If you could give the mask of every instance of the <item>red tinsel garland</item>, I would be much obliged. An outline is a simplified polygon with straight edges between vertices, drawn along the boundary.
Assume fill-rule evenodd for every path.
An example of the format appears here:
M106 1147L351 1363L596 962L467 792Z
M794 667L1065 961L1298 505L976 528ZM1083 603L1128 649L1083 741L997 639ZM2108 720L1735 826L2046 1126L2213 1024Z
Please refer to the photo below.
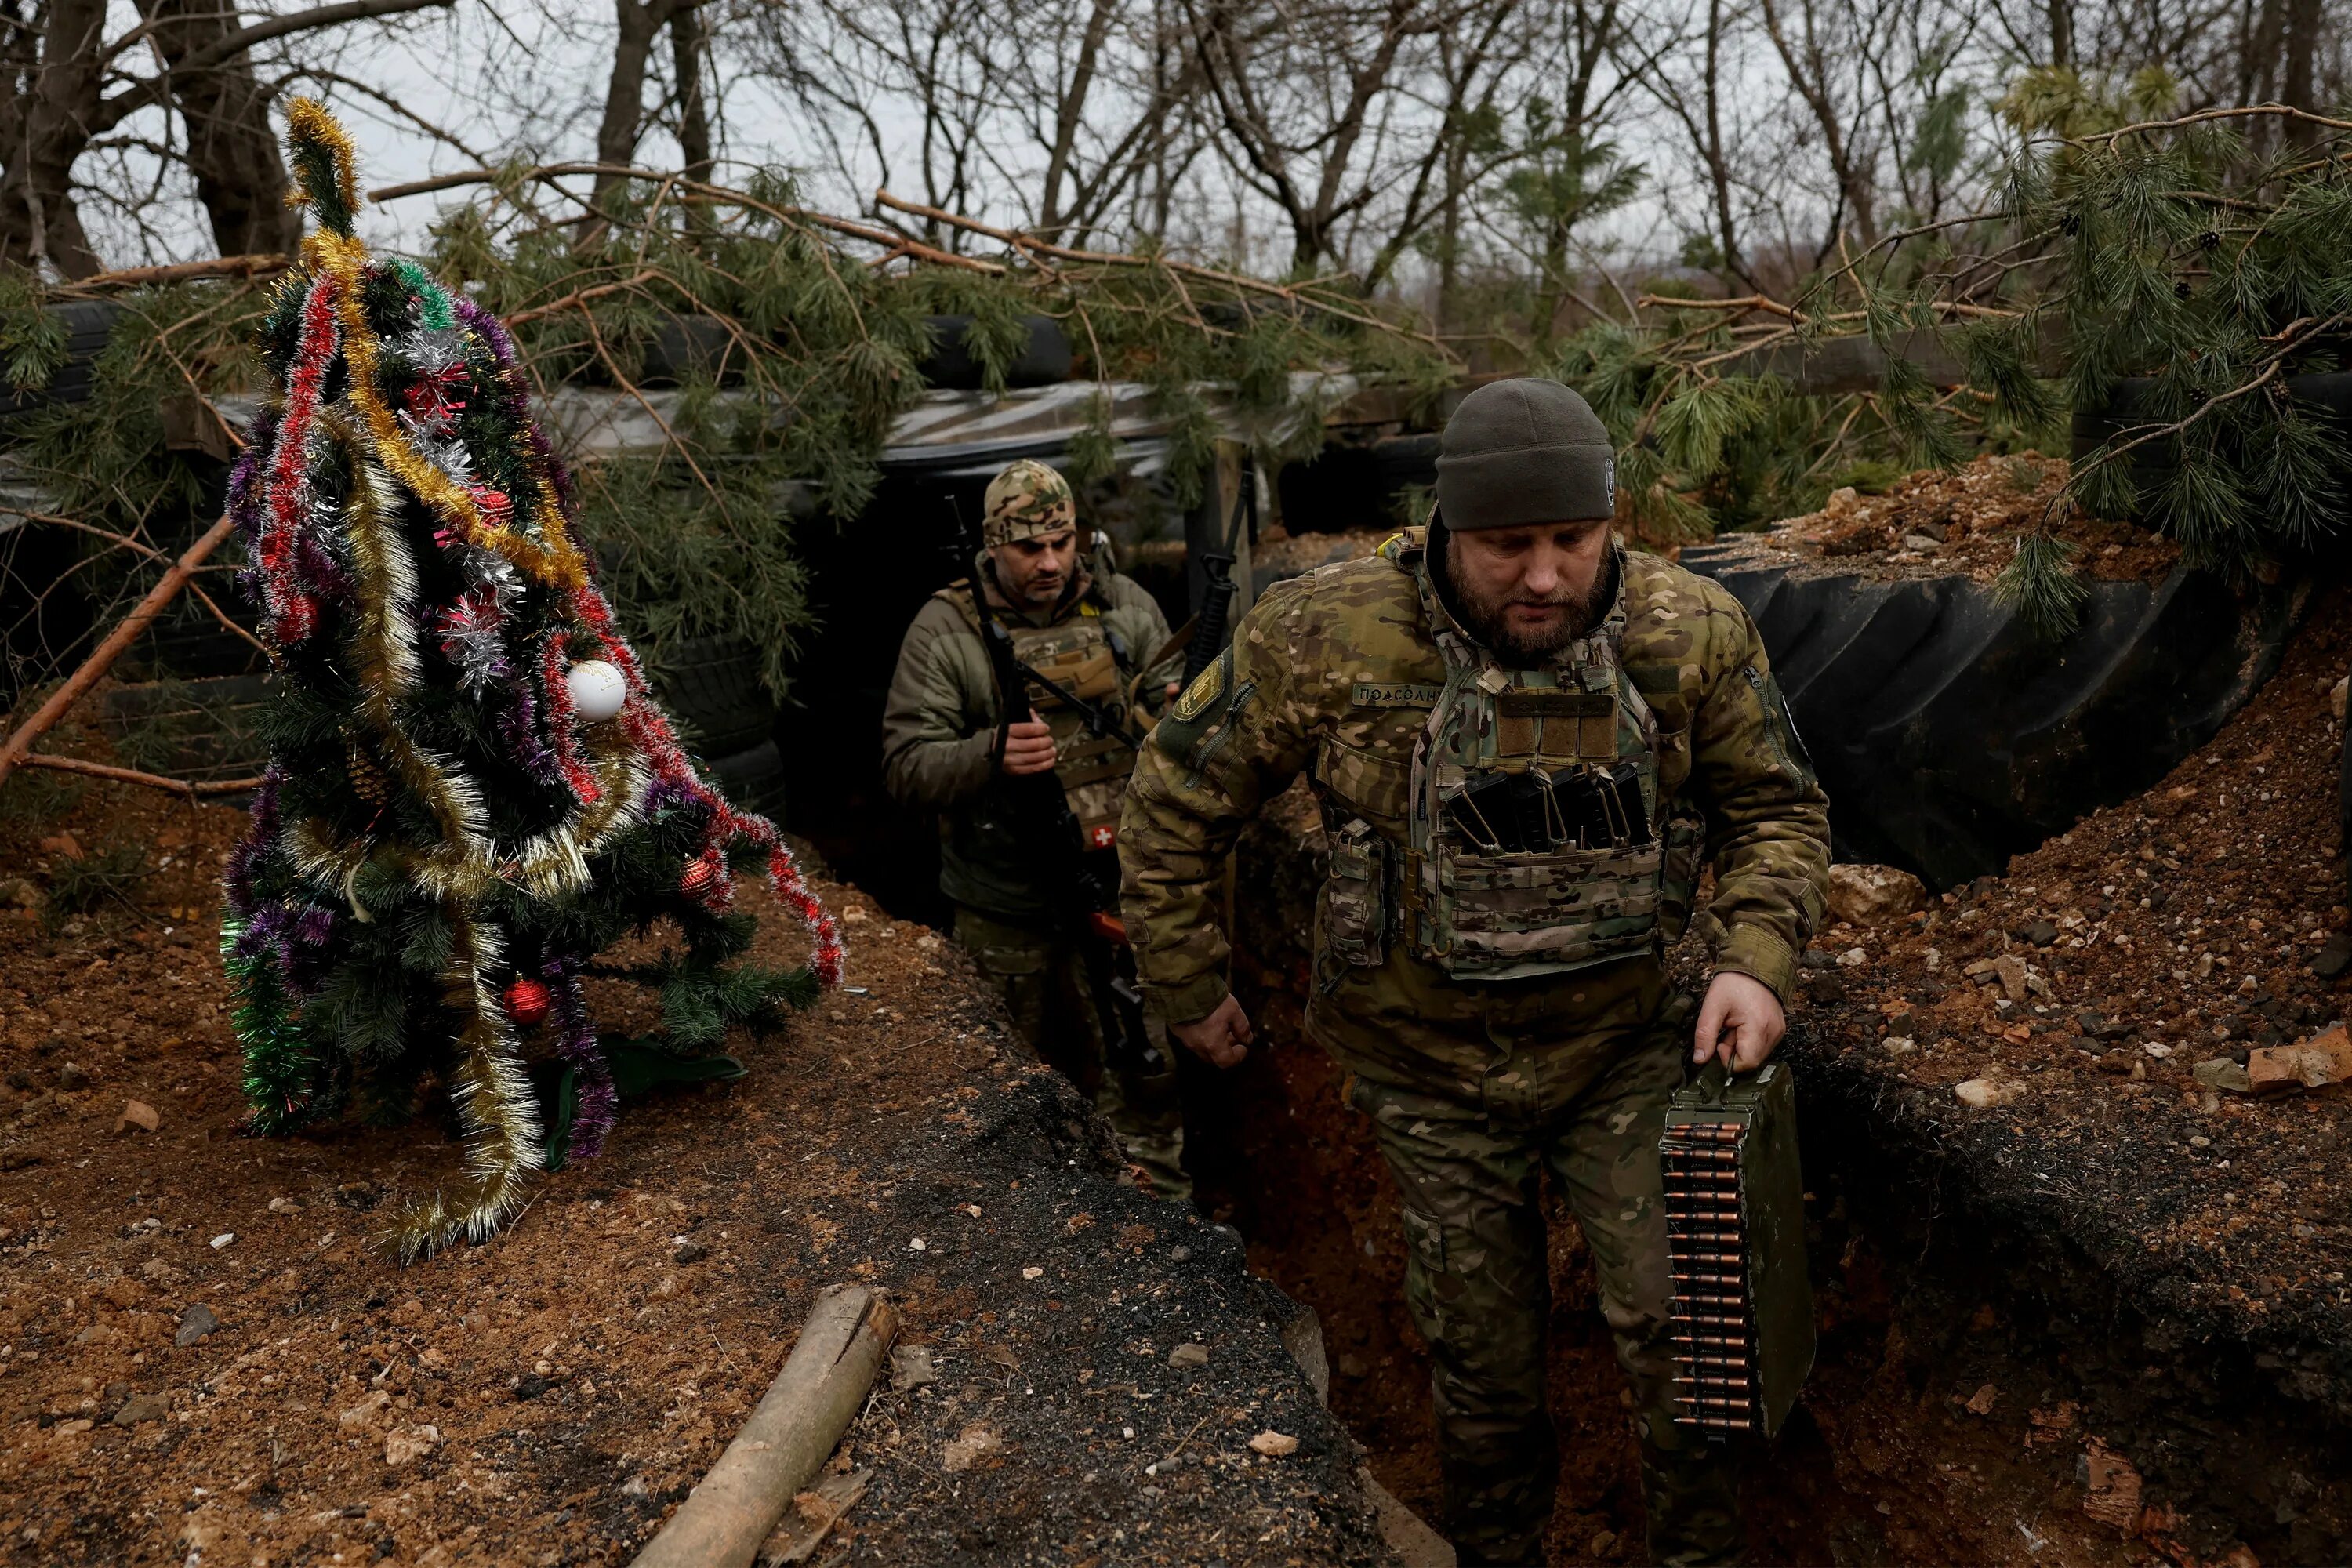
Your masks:
M604 791L582 755L576 736L577 718L566 679L562 633L549 636L542 647L539 659L541 681L549 710L549 727L558 765L572 793L584 806L601 800Z
M324 382L340 338L334 279L321 276L304 298L297 350L289 374L286 403L269 467L258 552L269 639L279 647L298 647L316 629L318 603L300 584L295 567L299 529L306 520L304 472L308 463L310 437Z

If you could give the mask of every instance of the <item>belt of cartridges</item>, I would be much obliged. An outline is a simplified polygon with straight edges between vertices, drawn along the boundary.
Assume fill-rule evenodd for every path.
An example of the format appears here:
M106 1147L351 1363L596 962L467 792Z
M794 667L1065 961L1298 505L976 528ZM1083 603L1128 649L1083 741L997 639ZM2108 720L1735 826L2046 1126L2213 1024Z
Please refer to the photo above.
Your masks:
M1748 1236L1742 1205L1741 1160L1749 1125L1745 1119L1688 1121L1666 1127L1660 1144L1670 1261L1672 1337L1678 1423L1724 1434L1759 1430L1760 1394L1757 1377L1758 1332L1749 1279Z

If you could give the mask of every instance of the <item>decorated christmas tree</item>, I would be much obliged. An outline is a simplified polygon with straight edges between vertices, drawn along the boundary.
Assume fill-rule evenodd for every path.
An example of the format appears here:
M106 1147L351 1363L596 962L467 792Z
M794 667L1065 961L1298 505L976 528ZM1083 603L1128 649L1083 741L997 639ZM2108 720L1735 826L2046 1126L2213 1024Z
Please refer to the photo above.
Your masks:
M569 478L531 414L513 342L499 321L406 259L372 259L352 231L360 201L349 140L322 108L297 100L289 140L301 199L317 222L262 329L261 353L278 387L230 482L276 675L268 724L271 759L247 837L228 862L223 942L256 1131L285 1132L362 1106L382 1119L411 1115L431 1080L446 1087L467 1144L463 1178L403 1211L393 1240L405 1257L494 1230L514 1209L531 1169L597 1153L616 1116L615 1059L643 1077L646 1047L598 1036L582 986L590 973L617 974L657 988L670 1052L707 1051L732 1023L763 1027L839 980L844 950L772 824L734 808L700 774L657 705L577 540ZM732 909L733 872L757 868L814 931L813 961L790 972L743 962L756 921ZM635 967L598 963L616 941L660 927L679 944ZM531 1058L544 1058L548 1115L533 1089Z

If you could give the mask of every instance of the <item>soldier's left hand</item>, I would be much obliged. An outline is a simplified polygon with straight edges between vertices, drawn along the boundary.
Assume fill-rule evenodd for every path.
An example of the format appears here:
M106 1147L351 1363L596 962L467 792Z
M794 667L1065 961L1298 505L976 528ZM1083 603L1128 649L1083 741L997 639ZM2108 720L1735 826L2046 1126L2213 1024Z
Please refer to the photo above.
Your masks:
M1754 1071L1765 1062L1785 1034L1786 1021L1781 1004L1770 989L1750 976L1726 970L1714 975L1703 1002L1695 1036L1694 1064L1702 1064L1718 1056L1735 1074Z

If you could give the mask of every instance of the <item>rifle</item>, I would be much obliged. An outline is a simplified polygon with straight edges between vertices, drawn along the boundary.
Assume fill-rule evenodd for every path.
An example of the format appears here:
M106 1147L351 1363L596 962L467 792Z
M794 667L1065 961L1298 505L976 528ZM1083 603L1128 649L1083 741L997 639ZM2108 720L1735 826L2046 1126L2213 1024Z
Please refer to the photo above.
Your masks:
M1255 519L1255 468L1246 460L1242 467L1240 483L1223 550L1204 552L1199 560L1207 580L1186 653L1181 681L1187 687L1219 656L1227 639L1231 603L1236 588L1229 574L1235 563L1244 521Z
M1132 951L1118 910L1118 875L1115 849L1088 850L1058 778L1046 772L1019 776L1001 774L992 783L1011 803L1013 825L1056 904L1057 923L1076 946L1110 1067L1125 1072L1152 1078L1169 1070L1167 1057L1153 1044L1145 1026ZM969 591L1000 699L996 754L1001 758L1013 723L1028 711L1026 679L1034 678L1086 716L1090 731L1111 722L1107 712L1032 671L1018 657L1010 634L990 604L982 574L985 553L976 535L966 535L959 510L950 499L968 571Z

